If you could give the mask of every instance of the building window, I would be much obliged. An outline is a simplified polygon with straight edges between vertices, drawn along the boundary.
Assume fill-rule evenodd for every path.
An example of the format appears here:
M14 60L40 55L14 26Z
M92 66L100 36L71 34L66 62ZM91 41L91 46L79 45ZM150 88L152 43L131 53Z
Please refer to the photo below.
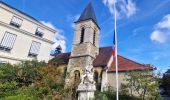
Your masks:
M93 37L93 45L95 45L95 44L96 32L94 30Z
M0 64L7 64L9 62L5 61L0 60Z
M10 50L12 49L17 36L17 35L7 32L6 32L0 44L0 50L8 51L12 51Z
M42 29L38 27L36 30L35 35L39 36L40 37L44 36L42 35L44 34Z
M96 71L94 71L94 79L97 84L98 82L98 72Z
M80 73L77 69L75 72L74 70L74 81L76 82L80 81Z
M33 57L37 57L37 56L39 53L41 43L34 41L33 41L31 45L30 50L28 56Z
M84 35L85 29L83 28L82 27L80 39L80 43L83 43L84 41Z
M16 27L19 28L20 28L23 20L17 17L13 16L13 17L10 23L11 25Z

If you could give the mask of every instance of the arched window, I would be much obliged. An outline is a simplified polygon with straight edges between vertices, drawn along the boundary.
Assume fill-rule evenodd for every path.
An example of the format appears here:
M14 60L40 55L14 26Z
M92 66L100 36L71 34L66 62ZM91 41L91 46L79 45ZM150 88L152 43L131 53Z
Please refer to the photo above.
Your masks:
M93 45L95 45L95 44L96 32L94 30L93 37Z
M80 43L83 43L84 41L84 35L85 29L83 28L82 27L80 39Z
M97 84L98 82L98 72L96 71L94 71L94 79Z
M67 68L67 66L64 70L64 78L66 78Z
M76 70L74 72L74 81L76 82L80 81L80 71Z

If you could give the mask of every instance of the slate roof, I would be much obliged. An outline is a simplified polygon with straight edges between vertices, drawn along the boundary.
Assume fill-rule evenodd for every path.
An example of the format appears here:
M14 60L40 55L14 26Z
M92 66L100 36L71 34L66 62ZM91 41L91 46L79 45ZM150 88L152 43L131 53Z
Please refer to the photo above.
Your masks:
M95 13L94 9L92 5L92 2L89 2L89 3L81 14L81 15L77 21L74 23L78 22L88 20L90 19L94 21L95 23L99 28L100 30L100 27L98 25Z
M61 53L59 54L54 58L52 60L56 58L59 59L63 59L57 64L68 64L71 53L69 52L67 53Z
M18 12L30 18L38 23L47 27L53 30L54 32L55 30L43 24L39 21L33 17L29 15L22 11L15 8L10 5L9 5L1 0L0 0L0 4L2 4L16 11L17 12Z
M62 50L61 45L58 45L56 48L56 49L61 50Z
M101 66L107 66L107 64L110 59L112 55L112 47L110 46L108 47L103 47L99 49L99 54L94 61L93 64L94 67Z
M153 70L153 68L147 65L141 64L126 58L119 55L118 56L118 70L121 71L137 70L144 70L148 69L149 70ZM108 62L109 62L110 59L112 54L112 47L110 46L108 47L103 47L99 49L99 54L94 61L93 64L94 67L106 67ZM56 56L57 59L64 59L58 64L68 64L71 52L70 54L70 52L68 53L62 53ZM113 60L112 64L109 69L109 72L114 72L115 70L114 62Z

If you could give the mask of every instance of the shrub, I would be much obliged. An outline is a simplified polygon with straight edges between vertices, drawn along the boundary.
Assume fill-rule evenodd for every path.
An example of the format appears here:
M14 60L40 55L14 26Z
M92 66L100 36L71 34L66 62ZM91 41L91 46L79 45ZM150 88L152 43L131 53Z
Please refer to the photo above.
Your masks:
M22 63L14 65L8 64L0 64L0 99L3 98L7 99L7 100L11 98L24 98L27 94L29 95L27 96L32 95L27 93L32 93L34 89L29 90L29 86L34 83L37 79L38 77L39 79L39 74L37 73L38 69L44 65L46 63L42 62L39 62L35 60L31 61L23 61ZM23 88L24 86L24 90Z
M96 91L95 94L95 99L93 100L116 100L116 92L112 92L108 91L104 92ZM119 91L120 95L119 93L119 99L122 100L143 100L139 98L134 96L130 96L125 94L121 94Z
M6 96L5 95L4 100L37 100L41 98L39 97L38 96L39 92L34 88L21 88L17 90L15 95Z

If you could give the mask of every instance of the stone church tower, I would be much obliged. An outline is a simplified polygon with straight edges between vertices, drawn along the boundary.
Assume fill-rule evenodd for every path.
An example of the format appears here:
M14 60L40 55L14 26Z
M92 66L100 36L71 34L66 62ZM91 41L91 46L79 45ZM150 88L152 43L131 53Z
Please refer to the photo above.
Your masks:
M99 33L100 29L97 23L97 22L94 10L91 1L87 6L82 13L80 17L75 23L74 36L72 45L72 49L71 54L67 68L67 73L65 82L65 86L66 88L74 84L76 83L74 82L80 82L80 80L85 71L85 67L93 64L93 61L99 53Z

